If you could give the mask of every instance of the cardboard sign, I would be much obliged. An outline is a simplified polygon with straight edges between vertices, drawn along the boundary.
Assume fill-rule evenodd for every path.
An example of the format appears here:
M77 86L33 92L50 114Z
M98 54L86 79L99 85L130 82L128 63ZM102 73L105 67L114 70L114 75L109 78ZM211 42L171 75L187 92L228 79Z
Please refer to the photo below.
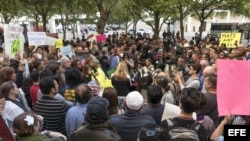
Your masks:
M62 39L56 39L56 48L60 48L63 47L63 43Z
M4 46L5 52L10 58L14 58L15 54L19 52L20 56L24 55L23 54L24 39L23 32L23 27L19 26L5 24L4 27L4 40L5 48Z
M221 33L220 36L220 45L223 44L225 44L227 48L236 48L236 47L240 42L241 37L241 33Z
M67 45L69 46L65 46L61 48L60 48L62 55L63 56L67 56L72 57L73 53L72 52L71 46Z
M45 44L47 45L54 46L55 46L56 42L57 39L49 36L46 36Z
M250 75L248 75L250 71L250 61L236 60L222 60L220 59L216 61L218 61L217 74L218 78L217 79L217 99L219 116L227 115L229 112L233 115L250 115L250 83L249 84L250 79Z
M27 32L29 45L32 46L36 46L45 45L46 37L46 33L44 32Z
M179 107L179 106L174 105L169 103L165 103L165 107L163 112L162 119L160 120L164 120L168 118L173 118L179 116L181 111ZM196 113L193 113L192 116L195 120L196 118Z

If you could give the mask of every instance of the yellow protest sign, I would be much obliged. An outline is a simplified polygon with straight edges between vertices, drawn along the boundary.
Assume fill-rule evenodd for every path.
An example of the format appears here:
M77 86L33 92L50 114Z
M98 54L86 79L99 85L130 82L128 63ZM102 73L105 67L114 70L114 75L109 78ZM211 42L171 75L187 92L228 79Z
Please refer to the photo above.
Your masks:
M240 42L241 37L241 33L221 33L220 36L220 47L221 45L221 44L225 44L227 48L236 48L236 47Z
M62 39L56 39L56 48L60 48L63 47L63 43Z

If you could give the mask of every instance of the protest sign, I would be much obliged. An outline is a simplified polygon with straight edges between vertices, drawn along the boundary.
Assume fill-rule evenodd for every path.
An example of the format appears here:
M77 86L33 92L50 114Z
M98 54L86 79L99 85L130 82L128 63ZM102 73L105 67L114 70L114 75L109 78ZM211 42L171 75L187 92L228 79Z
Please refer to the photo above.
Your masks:
M55 46L56 42L57 39L49 36L46 36L45 44L47 45L54 46Z
M62 39L56 39L56 48L60 48L63 47L63 43Z
M250 61L234 60L222 60L220 59L216 61L218 61L217 72L217 99L219 116L227 115L229 111L232 115L250 115L250 109L249 111L250 103L250 86L249 88L250 75L248 75L250 71Z
M106 35L104 34L100 34L102 35L96 35L96 39L97 43L107 42L106 41Z
M169 103L165 103L165 107L163 112L162 119L160 120L164 120L168 118L173 118L179 116L181 111L179 106L174 105ZM192 115L193 118L196 119L196 114L195 111Z
M67 56L72 57L73 53L71 47L72 46L67 45L69 46L65 46L61 48L60 48L62 55L63 56Z
M240 42L241 37L241 33L221 33L220 36L220 45L223 44L225 44L227 48L236 48L236 47Z
M15 54L18 53L19 53L21 57L23 54L23 49L24 37L22 31L23 33L23 27L19 26L12 25L6 24L4 26L4 40L5 48L4 46L5 52L10 58L14 58Z
M28 41L30 46L36 46L45 45L46 37L46 33L44 32L27 32L28 36Z

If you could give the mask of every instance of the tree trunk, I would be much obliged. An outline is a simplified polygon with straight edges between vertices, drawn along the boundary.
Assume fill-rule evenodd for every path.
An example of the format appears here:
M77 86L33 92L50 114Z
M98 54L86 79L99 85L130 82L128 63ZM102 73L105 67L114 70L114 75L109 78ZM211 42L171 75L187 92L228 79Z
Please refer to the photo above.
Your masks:
M133 23L134 21L133 30L133 34L136 39L136 33L137 35L136 30L137 32L137 27L138 19L137 21L135 17L134 19Z
M39 26L38 28L39 24L39 21L37 20L35 21L36 31L40 30L39 29Z
M106 18L107 16L104 11L102 13L100 12L101 13L100 16L100 17L97 23L97 28L98 34L103 34L104 33L104 29L106 21Z
M75 30L75 25L73 24L71 24L71 28L72 26L71 30L73 35L73 39L77 38L76 37Z
M154 23L154 28L155 26L154 31L154 37L152 38L157 39L159 38L159 30L160 32L159 25L160 27L159 23L160 25L160 20L159 16L160 18L159 13L155 13L154 18L155 22Z
M47 15L42 15L42 19L43 27L43 31L46 32L46 28L47 20Z
M180 14L179 12L180 16L180 28L181 38L184 38L184 27L183 29L184 25L183 27L183 21L184 17L182 5L178 5L180 6L179 9Z
M66 24L65 23L62 25L63 29L63 40L66 40Z
M4 22L5 24L9 24L12 19L12 18L5 14L3 16Z
M201 33L199 35L201 39L202 37L202 28L204 24L205 19L202 18L200 21L199 33Z

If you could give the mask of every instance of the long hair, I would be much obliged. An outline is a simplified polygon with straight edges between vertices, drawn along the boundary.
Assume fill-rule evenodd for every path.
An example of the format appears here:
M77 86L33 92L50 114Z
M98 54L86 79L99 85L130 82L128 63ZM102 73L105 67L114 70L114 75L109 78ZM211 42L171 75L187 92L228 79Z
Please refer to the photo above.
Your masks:
M11 77L14 73L15 75L15 69L11 67L4 67L0 69L0 84L4 83L2 82L10 81L11 79Z
M117 66L117 67L113 75L113 78L116 80L120 81L124 81L128 79L129 79L128 76L129 75L127 66L125 61L121 61Z
M108 115L117 114L118 114L118 98L116 89L114 88L108 87L110 88L105 88L103 93L103 97L107 99L109 102L110 103L108 109Z

